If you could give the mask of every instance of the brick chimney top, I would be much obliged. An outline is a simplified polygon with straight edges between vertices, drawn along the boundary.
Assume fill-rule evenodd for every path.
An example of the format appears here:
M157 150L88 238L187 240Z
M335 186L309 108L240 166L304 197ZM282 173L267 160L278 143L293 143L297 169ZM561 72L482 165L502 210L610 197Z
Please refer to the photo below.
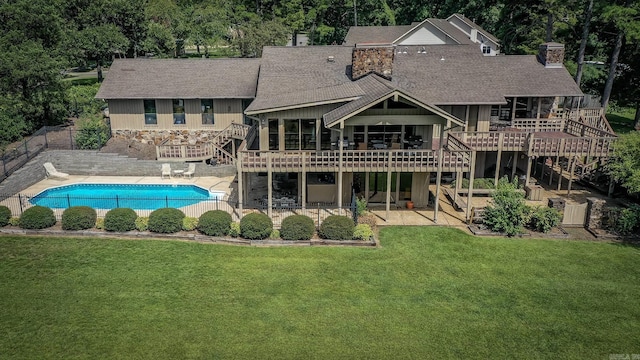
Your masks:
M371 73L375 73L378 75L390 80L392 76L392 72L394 56L394 50L393 46L368 46L364 47L362 45L353 47L352 56L352 80L356 80L365 76Z
M539 50L538 59L546 68L563 68L564 55L565 53L564 44L550 42L548 43L544 43L539 46Z

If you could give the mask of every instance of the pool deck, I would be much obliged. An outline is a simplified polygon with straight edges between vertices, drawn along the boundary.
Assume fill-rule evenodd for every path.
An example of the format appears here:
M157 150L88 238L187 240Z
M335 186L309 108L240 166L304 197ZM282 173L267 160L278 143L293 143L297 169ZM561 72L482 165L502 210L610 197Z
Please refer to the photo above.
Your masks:
M25 194L31 196L50 188L64 185L84 183L109 184L187 184L196 185L211 191L222 191L229 195L235 176L219 177L197 177L189 178L175 177L162 179L158 177L117 176L90 176L70 175L68 179L64 180L58 180L49 178L41 181L20 192L21 194Z

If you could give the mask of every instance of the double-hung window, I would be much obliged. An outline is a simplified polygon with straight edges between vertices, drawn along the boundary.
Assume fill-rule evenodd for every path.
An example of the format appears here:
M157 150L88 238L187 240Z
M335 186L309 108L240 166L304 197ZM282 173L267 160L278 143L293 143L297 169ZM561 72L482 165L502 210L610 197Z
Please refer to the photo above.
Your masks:
M214 119L213 100L211 99L201 99L202 126L203 125L213 125L214 123Z
M155 100L143 100L144 108L144 113L145 125L157 125L157 121L156 102Z
M174 99L173 102L173 115L174 125L182 125L186 123L185 114L184 100L182 99Z

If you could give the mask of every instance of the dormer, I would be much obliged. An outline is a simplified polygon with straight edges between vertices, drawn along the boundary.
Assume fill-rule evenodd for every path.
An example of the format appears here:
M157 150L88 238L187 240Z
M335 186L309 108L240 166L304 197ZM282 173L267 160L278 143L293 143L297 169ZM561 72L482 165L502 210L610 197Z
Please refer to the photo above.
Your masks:
M469 40L476 44L478 44L483 55L488 56L494 56L499 54L499 40L494 36L482 28L473 21L460 14L452 14L447 20L450 24L468 36Z

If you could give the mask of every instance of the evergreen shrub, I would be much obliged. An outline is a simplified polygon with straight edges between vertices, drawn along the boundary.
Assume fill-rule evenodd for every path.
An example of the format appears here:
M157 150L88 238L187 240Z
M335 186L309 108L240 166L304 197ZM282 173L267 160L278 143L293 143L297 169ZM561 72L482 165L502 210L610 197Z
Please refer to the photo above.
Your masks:
M76 206L65 209L62 215L62 230L83 230L92 228L95 226L97 218L97 213L93 208L86 206Z
M19 226L24 229L42 229L51 227L56 224L56 219L53 210L47 207L39 206L34 206L25 210L20 217Z
M252 213L247 215L246 215L241 219L240 224L241 236L248 239L264 239L270 236L273 229L273 225L272 221L266 214L256 213Z
M202 214L198 220L198 230L204 234L210 236L225 236L229 233L232 221L232 218L230 214L222 210L211 210Z
M282 239L287 240L310 240L315 232L315 226L314 222L310 217L303 215L292 215L285 218L282 222L280 232Z
M136 229L135 220L137 219L137 215L133 209L129 208L117 208L109 210L105 215L104 222L104 229L107 231L120 232L124 232L131 231Z
M181 210L173 208L162 208L153 211L149 216L148 228L150 232L163 233L175 233L182 230L183 222L185 215Z
M335 215L331 215L325 219L322 223L320 227L320 236L326 239L341 240L350 240L353 238L354 228L354 223L352 219L348 217L344 216Z

